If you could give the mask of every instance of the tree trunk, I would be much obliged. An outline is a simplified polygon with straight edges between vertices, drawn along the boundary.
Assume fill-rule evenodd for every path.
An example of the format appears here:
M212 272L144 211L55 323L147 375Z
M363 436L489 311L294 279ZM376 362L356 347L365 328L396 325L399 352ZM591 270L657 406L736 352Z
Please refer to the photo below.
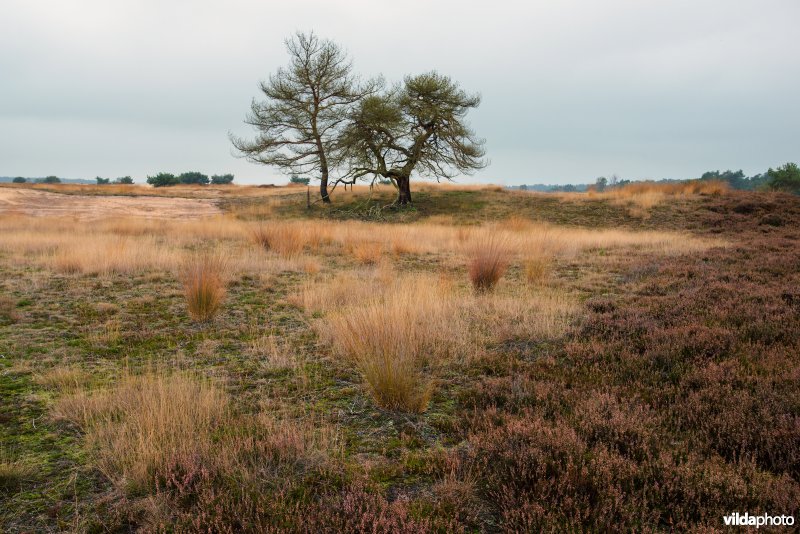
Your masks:
M396 179L398 190L398 195L396 203L398 205L404 205L411 204L412 202L410 187L410 176L397 176Z
M331 201L329 197L327 188L328 182L328 172L324 170L320 179L320 193L323 203L330 203Z

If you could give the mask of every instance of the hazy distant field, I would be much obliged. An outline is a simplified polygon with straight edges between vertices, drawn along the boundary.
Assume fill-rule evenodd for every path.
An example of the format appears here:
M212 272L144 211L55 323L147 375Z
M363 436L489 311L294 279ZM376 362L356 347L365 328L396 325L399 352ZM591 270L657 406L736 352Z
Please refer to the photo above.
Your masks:
M421 186L412 209L391 210L392 188L335 190L333 206L306 205L306 188L85 186L0 186L0 531L153 531L560 532L582 530L654 531L720 529L722 516L737 511L797 514L800 495L800 197L783 194L731 192L717 183L632 187L603 193L549 195L507 191L495 186Z

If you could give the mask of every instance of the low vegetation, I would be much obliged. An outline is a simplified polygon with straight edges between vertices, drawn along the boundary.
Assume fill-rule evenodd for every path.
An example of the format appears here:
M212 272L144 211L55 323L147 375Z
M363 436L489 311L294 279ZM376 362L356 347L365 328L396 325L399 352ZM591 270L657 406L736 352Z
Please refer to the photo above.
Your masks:
M415 210L383 210L395 194L392 188L337 190L334 205L306 207L304 191L194 185L168 188L175 196L219 196L225 216L198 220L107 219L89 220L0 214L0 399L0 531L339 532L553 532L616 529L623 531L719 530L730 511L795 515L800 507L798 376L800 298L796 265L800 203L795 195L706 189L662 191L657 202L590 194L555 196L482 187L418 187ZM84 186L95 195L131 185Z
M487 291L492 290L506 272L510 262L508 244L496 234L491 234L470 246L469 256L468 273L471 282L476 291Z
M226 258L219 252L209 251L203 251L189 255L185 261L181 274L189 315L195 320L203 322L210 321L215 316L222 304L226 293L225 282L227 266Z

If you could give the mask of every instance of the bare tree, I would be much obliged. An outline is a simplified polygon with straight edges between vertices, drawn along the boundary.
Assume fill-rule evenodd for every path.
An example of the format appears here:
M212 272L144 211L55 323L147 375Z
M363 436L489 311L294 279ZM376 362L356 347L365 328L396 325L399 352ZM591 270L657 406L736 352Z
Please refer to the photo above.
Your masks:
M465 120L467 112L480 104L480 96L465 93L451 78L433 72L406 77L403 84L383 93L368 96L357 103L336 147L347 160L350 170L346 178L350 183L370 175L374 181L378 176L391 180L398 189L397 205L412 203L410 180L412 172L437 179L452 179L460 173L467 173L485 167L483 140L477 138Z
M341 125L348 115L348 108L363 97L375 91L378 85L375 81L361 85L352 73L352 64L344 51L333 41L318 38L313 32L309 34L299 33L285 42L291 60L288 68L281 68L266 81L260 83L260 90L266 98L262 101L253 100L250 112L245 121L259 132L254 140L245 140L230 134L231 141L242 156L253 162L278 167L288 174L318 175L320 180L320 195L323 202L329 202L328 183L331 171L338 163L334 143Z

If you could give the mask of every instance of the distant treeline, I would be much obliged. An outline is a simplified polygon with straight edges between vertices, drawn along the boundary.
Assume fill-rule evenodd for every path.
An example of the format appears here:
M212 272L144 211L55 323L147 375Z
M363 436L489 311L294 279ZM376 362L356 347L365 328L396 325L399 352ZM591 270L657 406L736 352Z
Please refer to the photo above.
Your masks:
M81 179L73 179L61 178L56 176L38 177L28 178L30 177L21 177L0 177L0 183L56 183L90 184L95 182L91 180Z
M159 173L154 176L147 176L147 183L157 187L185 184L195 184L204 185L209 184L222 185L231 184L235 178L233 174L214 175L210 177L199 172L192 171L183 173L177 176L170 173ZM32 183L55 184L62 183L108 185L113 184L134 184L132 176L126 176L114 178L108 178L97 176L94 180L82 179L68 179L55 176L49 176L40 178L14 177L0 177L0 183Z
M733 189L750 191L761 190L781 190L800 194L800 169L796 163L788 163L775 169L769 168L766 172L747 177L742 170L735 171L729 170L722 172L717 170L704 172L699 179L704 181L717 180L725 182ZM631 180L621 179L612 174L611 178L601 177L597 178L593 184L546 185L542 184L510 186L510 189L514 189L544 192L583 192L590 189L601 191L607 188L620 187L630 184ZM669 179L656 180L649 180L655 183L679 183L687 180Z
M206 185L210 184L219 185L227 185L232 183L234 179L234 174L215 175L209 176L196 171L191 171L177 175L162 172L152 176L147 176L147 183L156 187L172 186L182 184Z

